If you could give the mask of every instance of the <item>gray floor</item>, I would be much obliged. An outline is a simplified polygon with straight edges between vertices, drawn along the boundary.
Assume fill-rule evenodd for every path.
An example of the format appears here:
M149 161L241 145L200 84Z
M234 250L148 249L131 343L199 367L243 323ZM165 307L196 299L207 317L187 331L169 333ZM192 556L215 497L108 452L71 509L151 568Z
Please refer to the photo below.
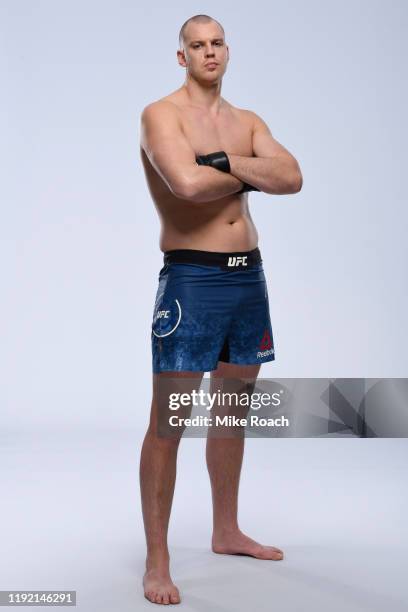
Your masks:
M288 611L330 609L334 611L400 611L408 609L406 570L408 563L408 534L406 519L407 486L406 482L407 442L400 440L329 439L247 440L240 492L240 528L259 541L283 548L286 556L282 562L262 561L242 556L215 555L210 551L211 521L210 491L204 460L204 439L184 439L179 453L177 482L169 535L173 577L183 598L179 608L187 610L271 610ZM1 590L77 590L78 608L87 612L149 610L155 606L144 599L141 584L145 554L138 485L138 463L143 431L89 431L3 431L0 437L2 485L0 583Z

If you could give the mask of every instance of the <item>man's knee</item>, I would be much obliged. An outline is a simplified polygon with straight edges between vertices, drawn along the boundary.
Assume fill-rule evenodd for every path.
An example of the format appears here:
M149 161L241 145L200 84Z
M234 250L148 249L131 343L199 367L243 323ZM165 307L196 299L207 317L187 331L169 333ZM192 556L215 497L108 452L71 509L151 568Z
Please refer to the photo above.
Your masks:
M180 439L185 430L184 419L190 418L192 411L192 401L187 401L193 397L193 393L199 390L204 373L202 372L187 372L165 372L158 374L154 374L153 383L153 394L151 407L150 422L149 428L151 432L163 438L174 439ZM174 423L174 416L178 416L176 426Z
M173 446L178 445L185 430L184 420L191 417L192 405L182 406L176 411L170 410L169 403L160 398L160 400L153 394L149 424L147 432L151 437L155 439L163 445L166 445L166 440L169 446ZM175 414L178 418L176 424L173 423Z

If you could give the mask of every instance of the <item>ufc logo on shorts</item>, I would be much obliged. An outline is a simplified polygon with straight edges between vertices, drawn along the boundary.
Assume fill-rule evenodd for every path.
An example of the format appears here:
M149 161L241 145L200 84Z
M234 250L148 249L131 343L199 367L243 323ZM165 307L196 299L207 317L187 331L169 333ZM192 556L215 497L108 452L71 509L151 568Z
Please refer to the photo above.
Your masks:
M161 310L163 311L158 311L157 315L157 319L164 318L168 318L169 316L170 311L168 310Z
M227 266L228 265L230 267L242 265L245 266L247 265L247 256L238 256L236 257L229 257Z

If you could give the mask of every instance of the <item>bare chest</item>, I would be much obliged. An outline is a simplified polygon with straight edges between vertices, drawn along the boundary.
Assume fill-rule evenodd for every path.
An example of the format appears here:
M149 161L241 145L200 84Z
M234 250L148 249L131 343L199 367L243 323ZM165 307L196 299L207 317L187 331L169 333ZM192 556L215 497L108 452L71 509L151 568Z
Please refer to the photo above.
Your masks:
M223 150L230 154L252 156L252 135L251 126L246 116L237 112L226 111L215 117L209 116L198 109L188 108L183 108L182 115L182 123L184 134L194 150L196 154L207 154L219 150Z

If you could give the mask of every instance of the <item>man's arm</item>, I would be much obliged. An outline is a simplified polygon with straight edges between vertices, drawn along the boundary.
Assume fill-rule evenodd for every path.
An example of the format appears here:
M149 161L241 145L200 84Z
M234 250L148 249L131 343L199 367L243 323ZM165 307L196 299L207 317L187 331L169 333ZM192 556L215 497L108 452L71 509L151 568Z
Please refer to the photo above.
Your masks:
M267 125L259 116L251 112L254 121L253 125L252 140L254 157L239 156L227 153L230 162L231 172L234 176L268 194L288 194L300 191L303 181L302 175L297 161L290 152L274 139Z
M211 167L197 165L194 150L183 133L178 111L172 103L165 101L159 101L148 105L143 111L141 117L141 145L153 166L171 191L176 197L194 202L206 202L216 200L239 191L242 187L242 181L230 174L223 173Z

